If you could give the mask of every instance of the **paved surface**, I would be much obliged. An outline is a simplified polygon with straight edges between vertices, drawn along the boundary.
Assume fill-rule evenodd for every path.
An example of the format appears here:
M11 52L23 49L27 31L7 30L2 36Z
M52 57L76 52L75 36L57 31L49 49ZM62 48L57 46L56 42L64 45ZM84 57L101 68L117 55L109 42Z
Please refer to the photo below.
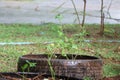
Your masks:
M2 0L0 0L0 23L27 23L38 24L50 22L57 23L59 23L59 21L55 19L55 16L59 13L61 13L63 16L62 23L74 23L75 19L76 19L76 15L74 13L73 5L72 5L70 0L42 0L24 1L14 1L6 0L8 1ZM100 23L100 17L99 19L100 13L100 0L87 0L87 15L90 15L86 17L86 23ZM120 0L113 0L113 3L111 7L110 11L112 18L120 19ZM82 12L83 6L83 0L74 0L78 10L81 15ZM108 23L120 23L120 22L112 19L106 19L105 22ZM104 3L105 8L104 10L106 11L108 6L110 2L110 0L104 0L105 4ZM57 9L56 9L60 4L64 4L61 8ZM80 15L80 20L82 20L82 16ZM108 17L107 13L106 16L107 17ZM77 24L77 21L76 22Z

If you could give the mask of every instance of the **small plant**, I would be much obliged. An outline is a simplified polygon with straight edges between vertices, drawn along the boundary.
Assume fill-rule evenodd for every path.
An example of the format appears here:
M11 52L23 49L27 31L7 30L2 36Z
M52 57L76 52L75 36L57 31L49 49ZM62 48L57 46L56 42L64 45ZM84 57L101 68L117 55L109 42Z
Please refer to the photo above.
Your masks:
M36 66L36 63L31 62L27 60L26 59L26 64L25 64L21 67L23 72L24 72L27 68L29 73L29 69Z
M28 69L28 73L29 71L29 69L36 66L36 63L31 62L27 60L26 61L26 62L21 68L24 73L26 69ZM21 80L25 80L27 79L23 76L25 75L23 74L22 78L24 78Z
M61 22L62 18L63 18L61 14L58 14L55 18L59 20L60 24L60 26L58 27L53 28L54 31L57 32L59 39L57 41L46 46L46 52L48 56L48 64L50 68L50 70L53 80L55 80L55 72L52 66L51 59L56 58L56 55L54 54L56 49L58 49L58 50L57 54L58 52L61 53L61 55L66 57L66 59L70 59L68 58L66 53L73 50L73 53L77 48L78 50L78 46L75 44L75 40L72 38L70 38L66 37L66 36L63 31L63 26L65 26L61 24Z
M55 17L55 19L58 19L59 23L62 24L61 21L62 23L63 15L59 13L59 15L58 13Z
M51 76L52 74L52 79L55 80L55 72L50 61L51 59L50 57L48 60L48 64L50 68Z

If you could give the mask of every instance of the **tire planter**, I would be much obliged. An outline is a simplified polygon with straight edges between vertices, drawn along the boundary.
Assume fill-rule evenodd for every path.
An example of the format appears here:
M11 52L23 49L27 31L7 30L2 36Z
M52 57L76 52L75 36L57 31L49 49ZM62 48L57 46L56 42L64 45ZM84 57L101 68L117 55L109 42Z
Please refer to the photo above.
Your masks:
M37 73L32 73L26 72L28 73L20 72L15 73L11 72L2 72L4 73L0 73L0 80L46 80L44 79L49 80L54 80L50 78L52 77L51 76L46 74L42 75L41 75ZM80 80L76 78L70 78L63 76L55 76L56 80Z
M78 55L68 54L66 59L66 57L61 55L62 54L55 54L56 57L54 59L54 57L50 59L50 62L53 69L54 69L55 75L62 76L73 77L77 78L82 79L86 77L90 77L93 80L97 80L102 79L102 60L98 58L92 56ZM32 72L39 72L40 74L42 73L51 74L50 65L49 67L48 60L49 62L48 57L48 55L46 54L32 54L28 55L25 55L19 58L18 65L18 72L22 72L21 66L25 65L26 64L26 60L30 61L28 62L32 62L36 63L36 66L31 68L29 68L29 71ZM25 70L27 72L28 69ZM73 59L74 58L76 59Z

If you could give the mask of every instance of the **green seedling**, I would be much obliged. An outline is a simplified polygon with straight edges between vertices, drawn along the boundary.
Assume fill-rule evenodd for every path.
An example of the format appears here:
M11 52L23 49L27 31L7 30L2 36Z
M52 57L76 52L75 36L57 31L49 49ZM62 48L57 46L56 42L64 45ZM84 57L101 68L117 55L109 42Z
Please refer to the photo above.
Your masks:
M55 17L55 19L58 19L61 24L61 20L63 19L63 15L59 13L59 15L58 13Z
M36 65L36 63L31 62L27 60L26 61L29 65L30 69L31 67L35 67Z
M24 64L21 68L23 72L24 72L27 68L29 73L29 69L36 66L36 63L31 62L27 60L26 59L26 64Z
M25 69L29 68L28 67L28 64L24 64L21 68L24 73Z
M28 70L29 73L29 69L36 66L36 63L31 62L27 60L26 61L26 62L21 68L24 73L27 68ZM25 76L23 74L22 78L23 76L23 80L26 80Z

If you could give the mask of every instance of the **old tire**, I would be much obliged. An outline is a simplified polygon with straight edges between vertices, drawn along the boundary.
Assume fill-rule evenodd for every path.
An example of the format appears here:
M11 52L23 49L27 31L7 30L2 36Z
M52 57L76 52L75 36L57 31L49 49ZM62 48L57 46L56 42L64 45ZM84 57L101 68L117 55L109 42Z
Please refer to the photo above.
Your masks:
M62 54L55 54L56 58L54 58L50 59L51 65L54 70L55 74L55 75L62 76L73 77L77 78L82 79L86 77L90 77L93 80L97 80L102 79L102 60L98 58L90 56L81 55L77 55L69 54L67 56L68 59L65 58L67 57L60 55ZM22 72L21 66L25 65L26 63L27 65L26 60L30 61L28 62L32 62L36 63L36 66L34 67L29 68L29 72L38 72L42 74L44 73L49 74L51 74L50 65L49 67L48 60L49 62L48 57L48 55L46 54L31 54L29 55L25 55L19 58L18 65L18 72ZM27 72L28 69L24 70ZM75 59L72 58L76 57L75 58Z

